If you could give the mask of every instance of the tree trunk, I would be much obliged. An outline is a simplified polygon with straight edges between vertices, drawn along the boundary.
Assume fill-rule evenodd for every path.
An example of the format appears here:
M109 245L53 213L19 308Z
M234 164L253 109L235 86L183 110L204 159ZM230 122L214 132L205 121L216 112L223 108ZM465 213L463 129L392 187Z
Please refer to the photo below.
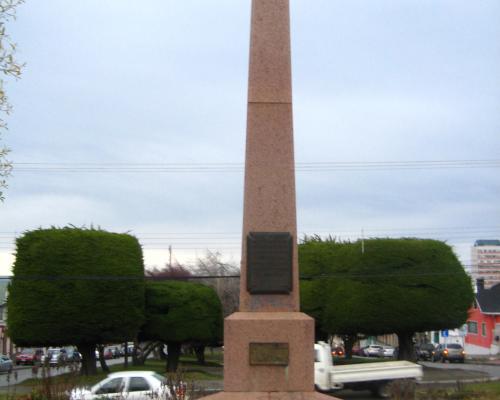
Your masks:
M132 364L135 366L143 365L144 363L141 359L139 353L138 355L139 344L137 340L135 340L132 354Z
M128 342L125 342L124 345L124 369L128 369Z
M164 348L164 343L162 342L156 342L153 346L151 351L153 352L153 356L154 358L159 360L166 361L167 357L163 350Z
M142 349L137 342L134 346L134 352L133 365L144 365L147 358L157 345L158 342L148 342Z
M205 359L205 345L196 345L195 344L194 349L198 363L201 365L205 365L206 364Z
M164 351L164 348L165 346L163 342L160 342L157 346L158 353L159 357L160 360L165 361L167 360L167 356Z
M416 355L415 355L413 339L414 332L396 332L398 339L399 346L398 355L398 360L416 361Z
M351 335L345 335L343 336L344 344L345 358L348 359L352 359L352 350L355 343L357 339L357 335L353 334L355 335L349 334Z
M179 342L168 342L167 344L168 348L167 367L167 372L176 372L178 367L179 360L181 351L181 343Z
M79 352L82 354L82 360L80 372L81 374L86 376L91 375L96 375L97 373L95 354L96 345L92 344L79 344L77 347Z
M104 358L104 346L102 345L98 345L99 359L100 365L103 372L109 373L110 371L109 367L108 367Z

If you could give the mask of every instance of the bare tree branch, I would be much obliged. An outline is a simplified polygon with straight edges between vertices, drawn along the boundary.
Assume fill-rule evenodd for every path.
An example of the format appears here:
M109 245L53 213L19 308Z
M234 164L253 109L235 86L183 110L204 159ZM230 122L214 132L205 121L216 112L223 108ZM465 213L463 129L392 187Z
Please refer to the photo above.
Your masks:
M22 0L0 0L0 71L5 76L19 79L23 68L26 65L17 61L15 57L16 49L16 45L11 39L6 30L6 22L12 19L15 19L17 6L25 2ZM4 201L4 195L2 189L8 188L6 178L11 174L12 168L12 162L6 158L10 151L6 146L0 146L0 201ZM0 137L3 131L7 130L7 124L2 115L9 115L12 110L12 107L9 101L4 88L5 84L4 79L0 77L0 115Z
M212 252L207 250L206 256L202 258L198 258L193 269L195 275L201 276L220 277L218 278L202 280L204 284L213 288L216 292L222 304L224 317L229 315L238 310L239 304L239 288L240 282L239 278L232 278L236 275L239 275L240 271L239 267L233 264L221 261L222 255L218 252Z

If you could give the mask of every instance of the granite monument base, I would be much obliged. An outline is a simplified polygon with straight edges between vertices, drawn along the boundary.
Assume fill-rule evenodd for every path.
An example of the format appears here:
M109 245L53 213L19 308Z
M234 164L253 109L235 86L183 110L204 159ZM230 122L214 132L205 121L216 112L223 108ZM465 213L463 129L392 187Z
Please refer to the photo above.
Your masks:
M226 318L224 326L224 392L261 392L314 391L314 356L312 346L314 342L314 320L305 314L297 312L237 312ZM257 344L279 345L288 344L287 359L283 364L283 354L273 354L272 350L260 356L260 360L251 360L258 357L252 348Z
M221 392L216 394L205 397L201 400L338 400L337 398L316 392L255 392L247 393L225 392Z
M314 342L314 320L305 314L298 312L237 312L226 318L224 326L224 391L204 398L212 400L313 400L331 400L335 398L314 392L314 351L312 346Z

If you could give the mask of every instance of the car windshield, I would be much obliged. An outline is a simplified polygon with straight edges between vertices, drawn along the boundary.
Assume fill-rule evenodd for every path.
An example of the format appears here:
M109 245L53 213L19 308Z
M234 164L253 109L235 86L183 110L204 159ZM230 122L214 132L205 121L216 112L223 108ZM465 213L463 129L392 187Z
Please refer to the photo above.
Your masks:
M167 378L157 373L156 372L153 376L157 379L163 384L167 384Z
M25 349L20 353L25 354L30 354L30 355L34 353L35 352L31 349Z
M420 347L424 350L434 350L434 346L431 344L425 344Z
M462 347L461 345L457 344L448 344L447 347L451 349L461 349Z

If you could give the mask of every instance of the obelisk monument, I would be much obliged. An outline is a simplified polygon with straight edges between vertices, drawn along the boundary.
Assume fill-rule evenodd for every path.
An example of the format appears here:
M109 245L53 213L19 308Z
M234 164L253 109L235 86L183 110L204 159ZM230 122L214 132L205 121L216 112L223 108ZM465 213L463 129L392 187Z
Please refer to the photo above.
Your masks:
M299 293L292 106L289 0L252 0L252 9L245 174L243 234L240 297L240 311L226 318L224 326L224 391L206 398L208 399L241 400L333 399L331 397L314 392L314 320L299 311Z

